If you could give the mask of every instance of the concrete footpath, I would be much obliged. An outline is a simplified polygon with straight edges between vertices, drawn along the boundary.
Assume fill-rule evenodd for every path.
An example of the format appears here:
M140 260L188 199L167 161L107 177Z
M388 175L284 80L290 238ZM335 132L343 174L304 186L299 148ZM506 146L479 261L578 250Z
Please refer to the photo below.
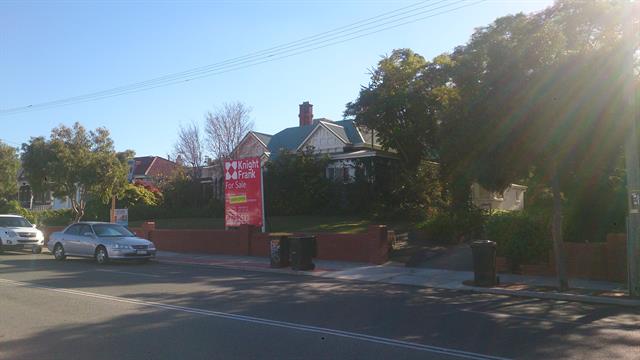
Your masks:
M571 291L559 292L554 289L556 282L554 277L527 276L508 274L500 274L500 285L493 287L479 287L468 285L473 278L473 272L420 268L409 268L401 264L392 262L382 265L376 265L336 261L314 260L316 267L313 271L295 271L290 268L270 268L269 258L176 253L163 251L157 253L157 260L161 262L221 267L237 269L280 273L331 278L345 280L352 280L424 287L526 297L626 306L640 306L640 299L628 298L622 284L608 282L574 279L570 279Z

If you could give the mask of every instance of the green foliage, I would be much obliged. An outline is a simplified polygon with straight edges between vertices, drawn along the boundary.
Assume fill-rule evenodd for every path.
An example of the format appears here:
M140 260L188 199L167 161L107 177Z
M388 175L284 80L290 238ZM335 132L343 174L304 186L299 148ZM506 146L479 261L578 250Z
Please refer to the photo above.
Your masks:
M456 244L462 241L476 239L480 238L482 234L485 217L484 213L480 210L474 210L462 213L443 212L429 218L428 220L417 225L416 228L421 231L426 239L437 243L450 244Z
M128 208L140 204L152 206L157 206L161 204L163 200L162 194L158 189L148 185L146 186L140 183L133 184L127 184L122 197L118 199L118 206Z
M320 213L337 204L328 203L331 183L325 174L328 158L314 156L311 148L297 153L281 152L276 158L265 165L264 179L265 203L268 215L295 215Z
M0 199L4 198L5 199L12 197L17 193L17 174L19 166L19 162L17 154L17 149L10 146L0 141Z
M122 194L127 183L127 174L128 168L126 162L121 160L113 148L113 143L109 136L109 132L104 128L98 128L94 131L87 131L81 124L75 123L72 129L62 125L53 129L49 141L41 137L31 139L29 143L23 145L22 160L26 175L32 188L35 192L52 191L55 197L70 199L75 215L75 221L80 220L84 215L87 202L89 198L98 199L105 204L113 196L118 196Z
M487 239L497 242L497 255L506 257L510 262L513 270L516 270L522 264L534 264L546 261L551 247L551 237L549 221L548 217L536 215L531 215L526 212L505 212L494 214L487 218L485 229Z
M73 222L75 217L73 210L69 209L60 209L56 210L49 210L36 212L32 212L39 226L66 226Z
M448 56L442 56L429 63L421 56L408 49L393 50L391 55L383 58L371 75L370 84L361 90L357 100L347 105L345 115L354 117L357 123L374 130L384 148L397 150L404 169L412 170L420 166L424 159L433 160L437 153L439 113L447 106L449 96L455 95L447 85L449 79L446 72L450 62Z
M8 201L6 199L0 198L0 214L8 214L19 215L24 217L32 223L35 224L36 222L36 218L34 214L27 210L22 207L19 202L14 200Z

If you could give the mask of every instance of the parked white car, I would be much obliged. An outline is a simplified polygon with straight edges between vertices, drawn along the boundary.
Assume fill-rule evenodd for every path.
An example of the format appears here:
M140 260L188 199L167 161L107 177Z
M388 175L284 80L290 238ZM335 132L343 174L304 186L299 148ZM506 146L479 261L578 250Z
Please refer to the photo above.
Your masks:
M5 250L30 250L34 253L40 253L44 245L44 234L22 216L16 215L0 215L0 253Z

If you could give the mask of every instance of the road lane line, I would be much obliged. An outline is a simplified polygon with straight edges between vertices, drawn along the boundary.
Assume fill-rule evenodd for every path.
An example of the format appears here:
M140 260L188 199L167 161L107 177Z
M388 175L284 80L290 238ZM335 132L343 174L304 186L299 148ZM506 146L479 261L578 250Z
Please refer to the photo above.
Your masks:
M511 318L530 321L545 322L555 323L562 324L580 324L579 320L562 320L539 317L523 315L511 314L500 312L483 311L475 310L461 309L458 311L484 315L497 318Z
M465 359L484 360L507 360L505 358L458 350L392 339L358 333L280 321L208 310L167 304L149 301L120 297L64 288L59 288L0 278L0 284L25 287L73 295L156 308L232 320L300 331L328 335L396 347L446 355Z
M160 278L163 276L153 274L141 273L122 271L103 269L94 269L94 271L104 272L120 274L131 275L144 276L149 277Z

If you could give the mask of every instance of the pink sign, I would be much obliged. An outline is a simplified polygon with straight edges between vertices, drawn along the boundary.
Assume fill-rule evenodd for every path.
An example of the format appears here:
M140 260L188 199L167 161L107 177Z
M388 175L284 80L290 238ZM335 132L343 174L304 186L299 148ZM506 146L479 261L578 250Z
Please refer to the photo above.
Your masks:
M262 176L261 171L260 157L235 160L229 160L224 162L225 177L225 227L234 227L244 224L248 224L261 227L263 224Z

